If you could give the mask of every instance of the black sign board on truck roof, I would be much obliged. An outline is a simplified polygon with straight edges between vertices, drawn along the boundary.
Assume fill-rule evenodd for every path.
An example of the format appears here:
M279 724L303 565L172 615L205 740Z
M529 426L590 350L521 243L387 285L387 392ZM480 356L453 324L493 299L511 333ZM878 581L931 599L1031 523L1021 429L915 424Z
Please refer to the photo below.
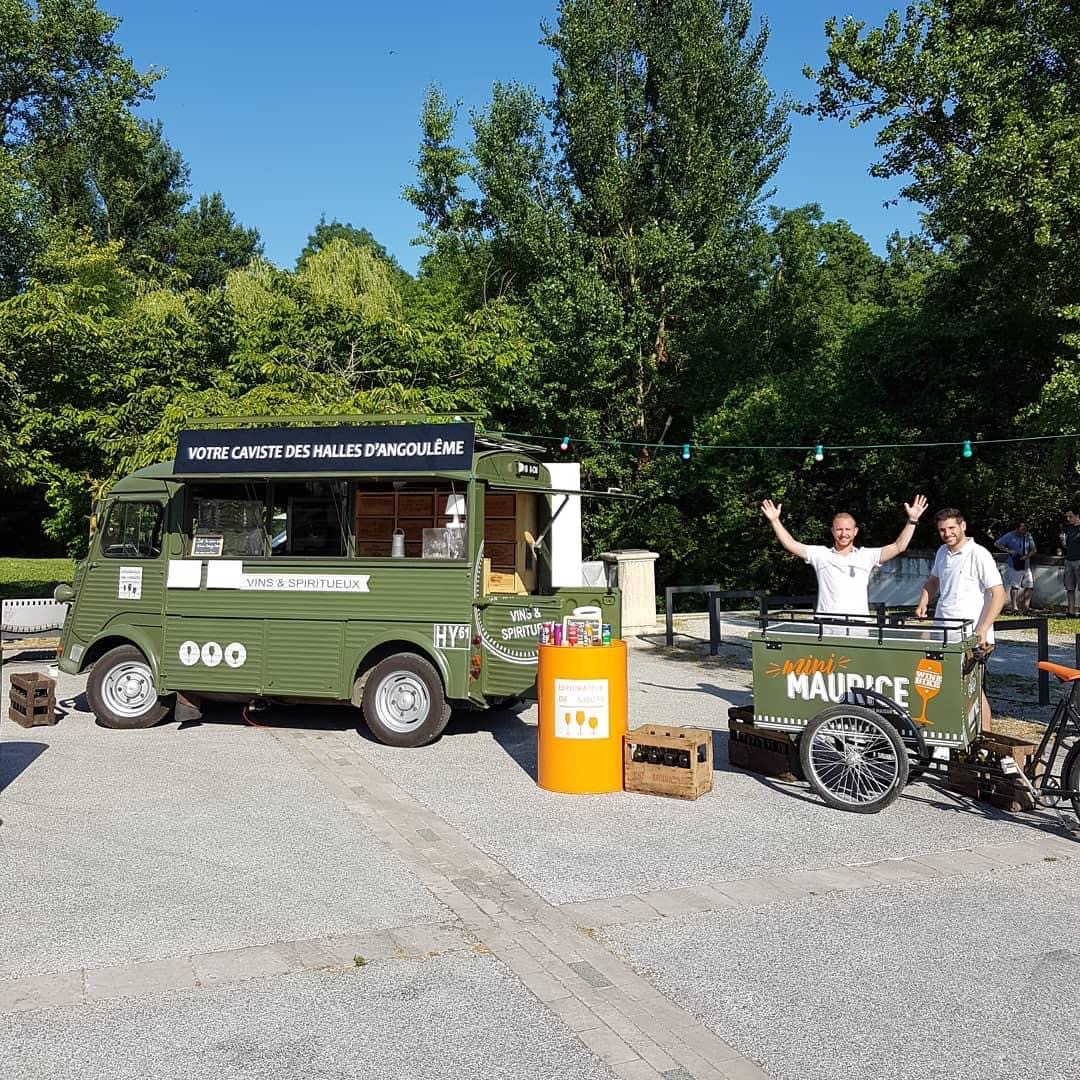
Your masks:
M470 423L266 428L265 427L194 430L180 432L174 466L174 475L264 475L318 472L343 474L468 471L472 469L475 429Z

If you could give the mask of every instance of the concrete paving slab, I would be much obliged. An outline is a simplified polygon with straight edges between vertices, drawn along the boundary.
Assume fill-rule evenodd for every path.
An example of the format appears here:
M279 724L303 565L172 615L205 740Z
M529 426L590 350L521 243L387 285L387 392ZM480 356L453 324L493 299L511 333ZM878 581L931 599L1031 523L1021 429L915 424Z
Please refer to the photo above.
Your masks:
M80 970L55 974L37 975L15 981L0 981L0 1013L13 1013L25 1011L80 1005L84 998L84 972Z
M196 971L190 957L176 957L165 960L152 961L109 968L91 968L84 972L85 995L87 1000L104 1000L123 997L143 996L168 990L188 989L196 985Z
M108 1076L112 1080L231 1080L294 1080L299 1076L330 1080L445 1080L450 1077L485 1077L520 1080L552 1075L569 1080L610 1080L612 1073L583 1046L559 1018L550 1014L495 958L459 953L420 961L383 961L350 971L304 973L206 991L176 992L136 1001L118 1001L0 1017L0 1044L5 1045L5 1069L11 1076L48 1076L52 1080L84 1080L88 1076Z
M605 930L600 938L745 1056L759 1061L774 1080L863 1080L867 1077L914 1080L935 1076L1007 1080L1030 1073L1034 1060L1043 1075L1080 1076L1080 1050L1075 1019L1080 1011L1080 862L1041 863L964 878L946 878L805 898L777 907L727 910Z

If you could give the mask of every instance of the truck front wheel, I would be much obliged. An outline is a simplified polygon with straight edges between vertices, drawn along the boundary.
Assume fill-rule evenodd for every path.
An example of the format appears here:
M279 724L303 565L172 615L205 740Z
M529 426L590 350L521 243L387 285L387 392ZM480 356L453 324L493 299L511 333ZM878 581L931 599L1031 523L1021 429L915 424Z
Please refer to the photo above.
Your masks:
M150 728L165 717L169 710L157 694L152 670L142 652L132 645L124 645L110 650L96 661L87 682L86 693L90 708L102 726L114 729Z
M451 710L445 696L440 676L430 662L416 654L400 653L381 660L370 673L364 686L362 708L365 721L372 734L381 742L397 747L418 747L433 741L442 733L449 719Z

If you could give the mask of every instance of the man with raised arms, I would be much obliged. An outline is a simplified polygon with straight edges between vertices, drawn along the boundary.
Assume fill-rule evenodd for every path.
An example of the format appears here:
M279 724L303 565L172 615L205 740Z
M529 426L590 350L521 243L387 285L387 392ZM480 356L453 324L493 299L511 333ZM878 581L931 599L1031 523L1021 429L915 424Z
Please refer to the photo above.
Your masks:
M806 545L794 539L780 520L781 506L766 498L761 505L762 513L770 523L779 542L786 550L814 567L818 582L817 615L869 615L868 586L870 575L876 567L898 556L908 548L919 520L928 505L923 495L916 495L911 504L904 503L907 520L895 542L880 548L857 548L854 543L859 530L853 516L846 512L836 513L830 526L834 546Z

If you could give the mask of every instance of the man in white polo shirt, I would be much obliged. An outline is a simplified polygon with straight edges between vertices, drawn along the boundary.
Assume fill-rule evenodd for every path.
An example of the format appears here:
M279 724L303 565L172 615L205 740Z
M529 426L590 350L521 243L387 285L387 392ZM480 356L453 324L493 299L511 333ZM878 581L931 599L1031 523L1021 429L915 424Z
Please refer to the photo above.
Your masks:
M854 542L859 531L852 514L842 512L834 515L831 528L834 546L806 545L794 539L780 520L781 505L766 499L761 505L762 512L771 525L778 540L785 549L814 567L818 582L817 615L869 615L868 588L870 574L878 566L898 556L909 546L919 519L927 507L927 500L921 495L916 495L911 504L904 504L908 519L895 542L880 548L856 548Z
M954 508L945 508L934 515L938 532L943 543L937 553L928 578L922 590L915 612L916 617L925 619L930 601L938 597L934 619L962 619L970 622L980 643L993 646L993 623L1004 607L1006 597L1000 571L991 553L966 535L966 522L961 512ZM989 706L984 693L982 699L982 725L987 726L990 720Z

